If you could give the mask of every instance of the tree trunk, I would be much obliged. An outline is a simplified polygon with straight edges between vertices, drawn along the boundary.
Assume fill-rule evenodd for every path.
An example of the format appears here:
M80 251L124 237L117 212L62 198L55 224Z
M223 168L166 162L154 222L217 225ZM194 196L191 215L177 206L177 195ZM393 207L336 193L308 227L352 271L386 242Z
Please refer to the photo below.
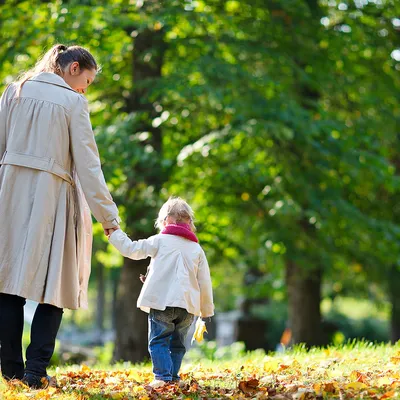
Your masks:
M400 282L400 267L396 265L392 265L388 273L388 278L389 298L392 306L391 315L391 332L390 334L392 344L396 342L400 339L400 296L399 292ZM396 176L400 176L400 156L396 155L391 159L392 163L396 168ZM396 207L391 211L392 215L392 221L395 223L399 223L399 216L398 207ZM400 134L397 135L397 140L400 140ZM396 202L397 198L393 196L393 200ZM390 198L391 194L388 194L389 199Z
M293 261L289 260L286 264L286 280L288 296L289 316L289 327L292 333L292 344L304 343L308 346L316 346L324 344L324 338L321 321L320 303L321 301L321 285L322 273L320 269L308 270L300 267Z
M125 360L136 361L141 361L149 356L147 349L147 314L136 307L137 299L143 284L139 279L139 274L145 274L148 264L147 260L134 261L126 258L121 273L119 286L117 296L116 335L117 334L114 352L114 357L115 361Z
M389 273L389 292L390 300L392 305L391 318L391 339L392 343L397 342L400 338L400 295L399 291L400 283L400 271L396 265L393 265Z
M152 225L139 231L137 223L139 219L154 221L158 211L156 201L166 177L162 165L162 133L160 127L152 127L152 122L159 114L154 108L154 100L149 99L150 86L155 80L160 79L165 50L164 33L162 29L154 31L146 28L134 38L133 65L133 74L136 84L127 105L128 111L136 113L141 116L134 128L135 132L150 132L151 135L147 141L143 142L143 146L149 145L154 149L151 173L147 173L149 165L136 165L135 170L147 186L154 187L154 205L147 199L138 197L133 199L129 192L140 191L136 186L137 175L128 181L128 186L126 204L126 221L128 233L135 239L146 238L155 233ZM148 333L147 314L136 307L137 299L143 284L139 279L139 273L145 274L149 260L134 261L126 258L121 272L117 294L116 327L116 335L114 357L115 361L124 360L138 363L148 357L147 340Z
M253 285L261 279L263 279L265 274L257 268L252 267L246 272L243 281L243 286L247 289L245 293L247 293L245 298L240 306L241 314L237 323L237 341L245 342L246 350L251 351L260 348L267 350L266 332L267 330L267 321L259 318L254 315L253 308L258 305L264 306L268 304L269 298L264 296L259 298L254 298L251 294ZM253 334L257 331L257 335Z
M324 344L326 340L323 330L322 324L320 307L321 297L321 285L323 269L320 267L316 269L308 268L310 269L302 268L292 260L287 260L286 265L286 279L288 299L288 309L289 327L291 331L291 344L304 343L308 346L316 346ZM318 89L303 79L299 80L300 103L303 108L314 112L317 111L317 103L321 96ZM315 25L315 33L322 29L319 20L320 9L318 0L305 0L313 17L307 23ZM303 49L299 44L296 62L301 69L305 72L308 61L303 59L303 51L308 48ZM315 241L314 229L307 220L303 219L300 223L305 233ZM308 208L307 202L302 205L304 210ZM315 38L316 42L320 39Z
M117 315L117 311L118 295L117 297L118 290L119 276L115 277L113 273L112 275L112 294L111 315L111 326L113 331L116 331L117 320L116 315Z
M97 282L97 299L96 322L96 328L98 332L98 336L97 341L101 342L103 336L104 328L104 324L105 302L105 279L104 275L105 269L103 265L100 262L97 266L96 274Z

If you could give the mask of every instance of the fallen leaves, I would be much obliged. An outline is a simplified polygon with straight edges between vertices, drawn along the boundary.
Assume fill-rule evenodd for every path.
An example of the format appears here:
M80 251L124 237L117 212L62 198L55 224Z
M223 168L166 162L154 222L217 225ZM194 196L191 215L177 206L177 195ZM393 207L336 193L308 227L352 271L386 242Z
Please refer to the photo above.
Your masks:
M264 363L264 371L268 373L271 373L277 371L279 368L279 362L275 359L269 359L268 361Z
M241 381L238 386L239 390L246 394L247 395L254 396L259 390L258 386L259 384L259 380L257 379L250 379L252 380L245 381Z
M368 385L369 383L369 379L367 375L367 374L359 372L360 371L353 371L350 376L350 380Z
M389 399L394 398L392 397L397 397L396 394L397 394L396 391L392 390L393 391L386 392L381 398L380 396L380 400Z
M345 386L346 389L354 391L360 391L361 389L365 389L369 387L365 384L361 382L352 382L346 385Z
M323 384L322 388L322 392L325 393L338 393L339 389L338 384L335 382L331 382Z
M396 357L391 357L390 361L394 364L400 364L400 357L398 356L394 356Z
M0 399L5 400L87 400L94 399L129 400L137 399L146 400L169 399L247 399L290 400L355 399L359 398L377 400L400 398L400 373L396 365L396 359L400 357L399 351L394 348L379 360L379 355L366 352L343 353L333 350L321 350L308 353L284 354L274 356L248 357L232 361L227 364L216 361L207 367L200 363L185 366L181 375L183 380L179 383L171 383L155 390L147 384L154 379L149 366L125 367L121 366L114 370L95 370L86 365L73 369L65 370L59 369L57 373L58 387L44 390L31 390L19 381L4 382L0 378Z

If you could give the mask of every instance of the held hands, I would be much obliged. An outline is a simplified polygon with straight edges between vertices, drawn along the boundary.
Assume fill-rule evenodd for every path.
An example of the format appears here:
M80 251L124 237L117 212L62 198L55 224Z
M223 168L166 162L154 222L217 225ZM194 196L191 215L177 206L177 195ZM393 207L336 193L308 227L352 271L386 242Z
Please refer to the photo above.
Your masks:
M118 225L117 227L111 228L102 228L104 229L104 233L107 237L108 239L112 233L117 230L121 228Z

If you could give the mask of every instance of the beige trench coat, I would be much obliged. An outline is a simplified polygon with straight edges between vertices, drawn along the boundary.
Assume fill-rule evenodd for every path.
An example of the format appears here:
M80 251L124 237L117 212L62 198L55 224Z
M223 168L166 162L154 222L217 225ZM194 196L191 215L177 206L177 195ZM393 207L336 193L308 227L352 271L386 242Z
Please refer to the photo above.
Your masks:
M87 101L84 96L74 91L60 76L50 73L41 73L25 83L19 98L15 97L16 86L10 85L2 95L0 108L0 292L16 295L43 303L51 304L61 308L87 308L87 291L91 260L92 238L90 209L98 221L108 228L117 226L119 221L118 211L107 188L101 168L98 152L90 122Z

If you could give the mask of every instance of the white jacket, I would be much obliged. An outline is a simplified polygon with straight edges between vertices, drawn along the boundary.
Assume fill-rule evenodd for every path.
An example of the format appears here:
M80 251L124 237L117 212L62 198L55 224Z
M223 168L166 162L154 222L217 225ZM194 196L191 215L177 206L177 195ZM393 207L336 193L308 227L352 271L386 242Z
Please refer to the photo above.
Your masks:
M197 316L210 317L214 315L214 308L210 273L208 263L204 252L199 244L179 236L167 234L159 234L143 240L131 241L122 230L117 230L112 233L109 240L120 252L124 256L136 260L151 257L148 273L136 305L147 313L151 308L164 311L166 307L180 307Z

